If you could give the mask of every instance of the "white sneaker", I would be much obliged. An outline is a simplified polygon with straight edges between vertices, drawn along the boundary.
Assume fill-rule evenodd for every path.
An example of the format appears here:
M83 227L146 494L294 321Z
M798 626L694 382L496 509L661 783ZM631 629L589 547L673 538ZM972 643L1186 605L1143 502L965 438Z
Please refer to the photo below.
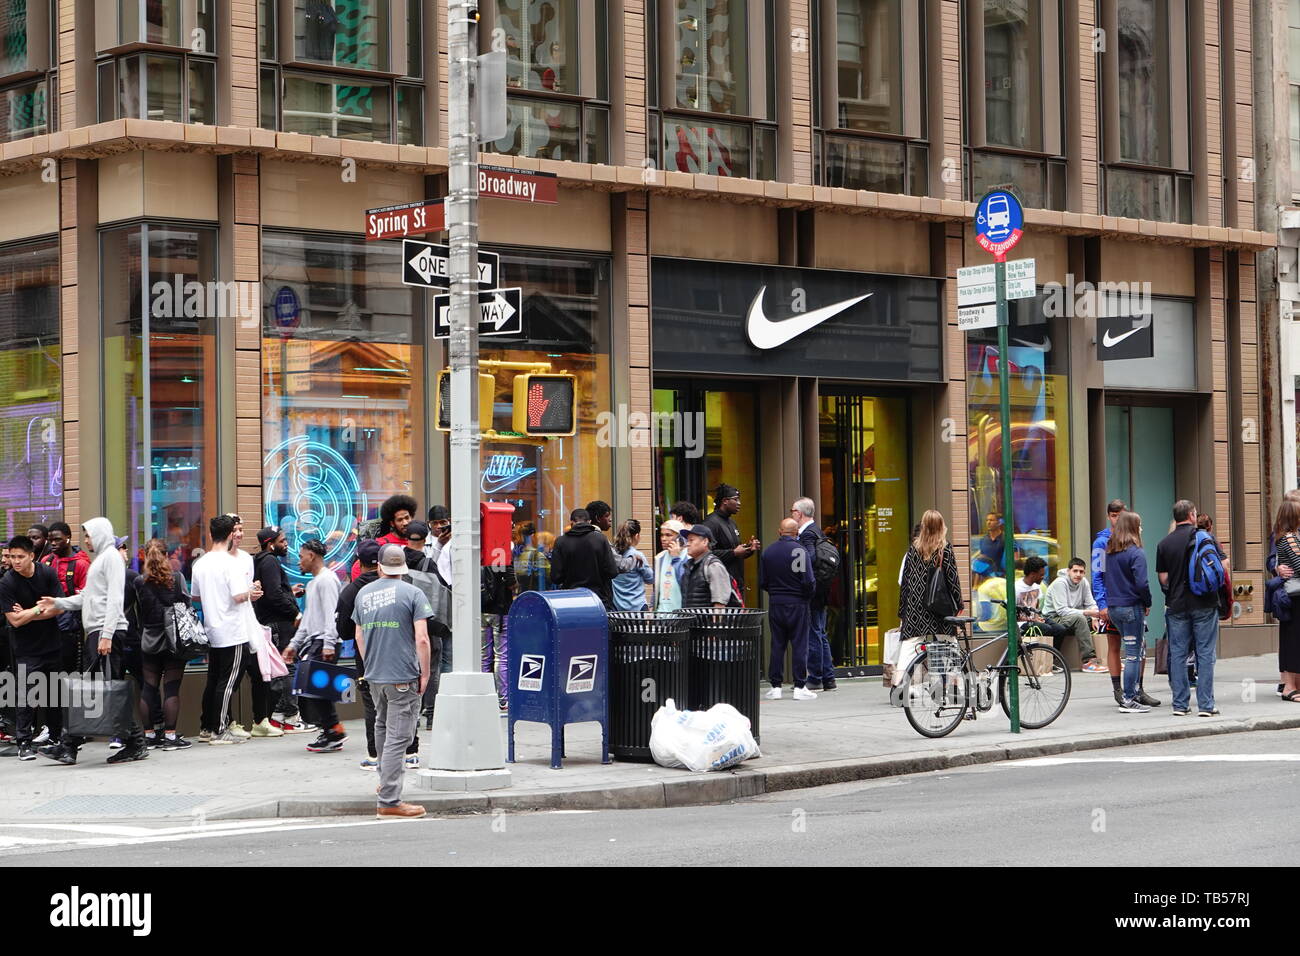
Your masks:
M796 687L793 692L793 700L813 700L817 699L817 695L813 692L805 688Z
M208 742L209 745L225 745L242 744L248 737L240 737L231 732L230 727L226 731L220 734L214 734Z
M409 770L419 770L421 765L419 754L411 754L404 757L404 769Z
M33 738L32 743L33 746L38 746L50 743L50 736L48 726L42 726L40 732Z
M1146 713L1150 712L1150 708L1135 700L1122 701L1118 709L1122 713Z
M782 699L782 688L778 686L779 687L774 687L764 694L764 699L771 700L778 700Z
M235 722L230 722L225 731L242 740L246 740L251 738L251 733L247 730Z
M272 725L268 719L264 719L260 722L252 725L250 736L255 737L263 737L267 738L284 736L284 731L279 728Z

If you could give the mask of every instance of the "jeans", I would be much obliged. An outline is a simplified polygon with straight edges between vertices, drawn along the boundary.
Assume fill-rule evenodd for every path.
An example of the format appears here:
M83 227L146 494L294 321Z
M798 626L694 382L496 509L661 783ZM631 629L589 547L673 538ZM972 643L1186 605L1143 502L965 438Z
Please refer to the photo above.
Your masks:
M508 656L507 617L503 615L491 615L485 614L481 616L482 626L482 671L486 673L494 673L496 689L500 707L504 708L508 702L508 683L509 679Z
M807 680L824 684L835 677L833 659L826 631L827 612L825 607L811 609L808 645L808 657Z
M419 683L418 679L405 683L371 683L370 689L375 705L375 737L379 765L378 769L379 781L378 803L382 806L395 806L401 802L404 768L404 755L409 743L416 732L421 702Z
M1219 632L1217 608L1211 607L1184 613L1166 613L1166 624L1168 641L1169 681L1173 697L1173 710L1188 710L1190 701L1190 687L1185 662L1191 652L1195 654L1197 670L1197 701L1199 710L1210 711L1215 709L1213 678Z
M1109 607L1110 620L1120 633L1123 659L1122 678L1122 698L1126 701L1134 700L1139 694L1145 649L1144 628L1145 620L1144 609L1140 606Z

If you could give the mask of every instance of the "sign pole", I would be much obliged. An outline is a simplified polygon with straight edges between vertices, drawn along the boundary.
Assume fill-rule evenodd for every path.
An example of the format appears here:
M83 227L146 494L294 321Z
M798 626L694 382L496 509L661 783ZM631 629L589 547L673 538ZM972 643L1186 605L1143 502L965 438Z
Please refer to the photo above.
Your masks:
M510 774L504 767L504 745L493 675L478 672L480 621L480 568L478 472L480 447L478 350L477 213L478 194L476 105L478 0L448 0L449 110L449 193L445 206L449 237L451 413L450 452L453 580L452 591L453 672L442 677L436 705L428 769L420 772L420 784L431 789L476 789L509 786Z
M1009 693L1010 729L1012 733L1020 733L1018 649L1019 641L1015 596L1013 521L1013 487L1008 355L1009 349L1009 313L1006 292L1006 266L1005 255L998 255L996 263L996 300L998 340L999 391L1002 456L1002 488L1003 506L1004 570L1006 583L1008 662L1012 669L1009 673Z

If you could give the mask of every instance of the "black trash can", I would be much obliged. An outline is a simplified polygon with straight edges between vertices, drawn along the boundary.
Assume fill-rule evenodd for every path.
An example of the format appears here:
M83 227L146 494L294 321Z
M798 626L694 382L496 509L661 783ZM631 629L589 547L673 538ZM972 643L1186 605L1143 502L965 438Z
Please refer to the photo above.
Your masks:
M609 716L610 751L617 760L651 761L650 740L652 717L666 699L673 699L680 709L685 709L689 691L688 682L689 646L692 617L679 611L671 612L609 612Z
M688 710L705 710L718 703L729 703L749 719L755 742L759 741L759 704L763 623L766 611L756 608L698 607L684 609L691 619L689 690L687 701Z

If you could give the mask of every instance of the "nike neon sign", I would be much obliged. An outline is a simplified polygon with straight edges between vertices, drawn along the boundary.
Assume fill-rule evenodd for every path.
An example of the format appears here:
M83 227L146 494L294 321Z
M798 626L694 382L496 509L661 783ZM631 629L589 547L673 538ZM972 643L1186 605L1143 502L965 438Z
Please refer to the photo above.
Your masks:
M536 472L536 467L525 467L525 458L521 455L493 454L482 472L480 486L483 493L491 495L509 489L520 481Z
M756 349L769 350L783 345L871 296L869 293L775 322L764 313L763 302L766 286L762 286L749 307L746 326L747 338Z

